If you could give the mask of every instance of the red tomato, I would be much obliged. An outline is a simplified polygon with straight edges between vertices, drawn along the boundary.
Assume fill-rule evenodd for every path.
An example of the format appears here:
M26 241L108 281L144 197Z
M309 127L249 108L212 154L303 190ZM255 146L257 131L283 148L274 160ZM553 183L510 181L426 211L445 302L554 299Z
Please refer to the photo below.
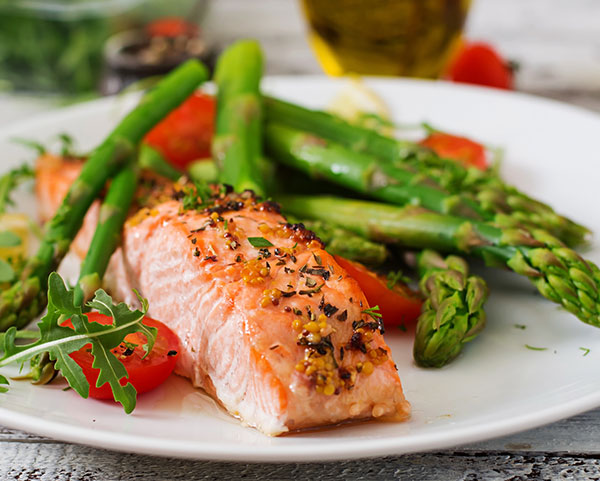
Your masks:
M440 157L447 158L458 161L467 167L475 167L483 170L487 169L486 152L484 147L480 144L467 138L453 135L441 132L434 132L419 143L435 151Z
M164 17L150 23L146 26L146 30L151 37L167 37L190 36L194 36L198 34L198 27L195 25L190 23L179 17Z
M335 259L341 267L345 269L351 277L355 279L368 300L370 306L379 306L379 310L386 326L400 326L414 321L420 316L422 301L416 294L403 284L397 282L391 290L387 286L387 279L373 272L363 265L357 262L352 261L335 255Z
M111 351L123 362L129 376L128 380L124 378L120 381L123 386L131 382L138 394L150 391L165 381L174 369L178 356L180 346L178 338L165 324L145 316L143 323L150 327L156 327L158 331L154 347L147 357L143 359L144 352L142 346L146 341L145 336L139 333L130 334L125 337L125 341L137 345L132 351L122 344ZM90 385L90 397L97 399L114 399L110 386L107 382L100 387L96 387L99 370L92 367L93 357L89 351L92 345L89 344L69 355L82 369L86 378ZM112 317L93 312L86 314L90 322L97 322L104 325L112 323ZM71 321L67 320L63 325L72 327Z
M150 131L145 138L145 142L157 149L160 153L176 167L183 170L193 161L211 156L211 143L214 129L215 101L213 97L198 91L192 95Z
M514 82L512 69L491 46L485 43L478 43L474 42L465 44L451 63L447 71L447 78L456 82L474 84L510 90L514 88Z

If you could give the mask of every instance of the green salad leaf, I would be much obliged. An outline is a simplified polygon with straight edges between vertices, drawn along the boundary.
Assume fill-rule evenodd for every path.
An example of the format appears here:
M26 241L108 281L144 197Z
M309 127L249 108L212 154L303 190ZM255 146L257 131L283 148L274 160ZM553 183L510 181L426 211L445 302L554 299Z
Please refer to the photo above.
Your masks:
M23 165L12 170L0 177L0 214L5 213L7 205L13 205L13 202L10 196L14 189L24 181L34 177L34 171L29 165Z
M7 262L0 258L0 282L10 282L14 280L15 276L15 272L12 266Z
M13 247L21 245L22 242L19 236L13 232L9 231L0 231L0 247Z
M112 324L104 325L94 322L88 322L81 307L74 303L73 289L67 288L62 278L56 273L51 273L48 282L48 311L38 324L40 338L33 343L22 345L14 343L18 336L17 330L13 327L5 333L3 341L3 355L0 359L0 367L15 363L21 363L43 352L48 352L51 360L55 362L55 368L60 371L72 388L83 397L87 398L89 394L89 385L81 367L68 355L91 343L91 353L94 359L92 366L100 371L97 383L98 388L107 382L111 387L115 401L121 403L126 413L132 412L136 404L136 390L130 382L121 387L120 380L128 376L123 363L110 351L121 343L128 334L140 332L147 338L147 353L151 349L156 338L157 330L143 325L142 320L148 308L147 301L141 299L143 311L132 310L124 303L114 304L111 297L101 289L97 290L94 298L86 305L114 318ZM61 325L66 319L71 319L73 329ZM1 376L0 384L8 384L7 378Z

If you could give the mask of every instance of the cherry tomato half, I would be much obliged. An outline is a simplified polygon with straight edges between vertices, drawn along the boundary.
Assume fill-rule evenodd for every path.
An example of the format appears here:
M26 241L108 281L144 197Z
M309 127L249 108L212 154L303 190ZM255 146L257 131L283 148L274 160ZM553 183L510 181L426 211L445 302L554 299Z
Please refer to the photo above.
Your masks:
M168 378L175 366L180 348L179 339L165 324L146 316L143 321L146 326L158 328L157 338L152 350L144 360L144 351L142 347L146 342L145 336L139 333L128 334L124 339L129 345L122 344L111 350L123 363L129 375L128 379L124 378L120 381L123 386L131 382L138 394L149 391L161 384ZM100 387L96 387L99 370L92 367L93 357L90 352L91 343L70 354L71 358L81 367L90 386L89 396L96 399L114 399L109 383L105 383ZM112 317L93 312L86 314L90 322L97 322L104 325L112 323ZM63 325L72 327L71 321L67 320Z
M451 63L447 71L446 77L450 80L462 83L474 84L510 90L514 88L514 77L513 72L510 66L498 53L495 49L486 43L476 42L464 44Z
M151 130L145 137L145 142L157 149L171 164L184 171L188 164L195 160L210 157L211 153L211 145L214 129L215 101L213 97L201 92L197 92L192 95Z
M352 261L335 255L335 259L341 267L345 269L350 276L356 280L366 297L370 306L378 306L386 327L399 326L413 322L420 316L422 301L418 295L412 291L405 285L397 282L392 289L388 288L386 278L373 272L363 265L357 262Z
M464 137L457 136L441 132L434 132L419 143L435 151L440 157L447 158L457 161L468 167L475 167L481 170L486 170L488 166L487 164L485 148L481 144Z

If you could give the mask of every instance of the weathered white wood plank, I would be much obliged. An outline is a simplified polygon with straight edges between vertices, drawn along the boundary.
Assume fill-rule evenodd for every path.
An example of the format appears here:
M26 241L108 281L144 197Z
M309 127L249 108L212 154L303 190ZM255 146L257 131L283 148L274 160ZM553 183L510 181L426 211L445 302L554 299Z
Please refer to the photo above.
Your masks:
M23 481L28 480L54 480L58 481L75 480L126 480L153 481L246 479L251 480L286 480L309 479L344 480L371 480L398 479L426 481L441 480L447 481L460 480L497 481L501 480L600 479L600 459L580 456L556 456L540 454L526 455L507 453L476 453L459 451L331 463L285 464L250 464L192 461L123 454L66 444L45 444L42 449L35 445L18 443L3 444L0 460L0 473L6 473L4 479Z

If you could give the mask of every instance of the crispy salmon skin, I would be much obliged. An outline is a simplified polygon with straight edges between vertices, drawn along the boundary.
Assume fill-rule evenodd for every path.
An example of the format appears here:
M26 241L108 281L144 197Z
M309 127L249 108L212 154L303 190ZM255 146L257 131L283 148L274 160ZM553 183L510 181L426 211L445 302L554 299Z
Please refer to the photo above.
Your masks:
M258 201L251 193L216 192L201 205L194 185L163 185L154 188L154 199L129 218L124 228L122 246L113 254L105 280L108 288L115 297L130 303L136 302L131 289L137 289L150 303L149 315L167 324L180 338L182 350L176 372L189 378L194 386L201 387L244 423L270 435L357 419L389 417L402 420L409 415L410 409L388 347L383 339L381 322L369 315L367 302L358 285L324 249L321 242L301 225L288 225L275 203ZM37 196L54 187L40 184L50 176L38 176ZM91 220L84 228L93 228Z

